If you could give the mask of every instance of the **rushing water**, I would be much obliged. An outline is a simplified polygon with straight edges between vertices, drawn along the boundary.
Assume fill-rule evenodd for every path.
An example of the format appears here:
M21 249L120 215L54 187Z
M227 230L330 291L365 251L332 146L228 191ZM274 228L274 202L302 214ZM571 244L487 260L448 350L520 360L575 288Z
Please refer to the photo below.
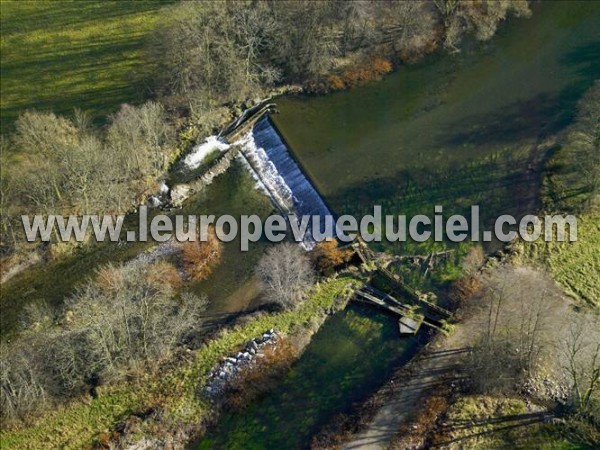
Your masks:
M435 56L417 66L405 67L382 81L353 90L320 97L289 97L277 101L281 114L272 118L306 173L336 214L369 212L375 202L383 205L384 212L409 214L426 213L436 204L443 204L445 210L460 210L477 203L492 216L504 213L522 214L536 206L537 191L531 163L541 141L570 122L578 98L600 74L600 49L599 42L600 2L546 2L536 5L531 19L512 20L487 44L473 44L458 55ZM239 413L228 413L200 444L201 448L287 449L307 447L314 432L334 416L369 395L386 379L393 367L405 361L416 349L413 341L399 338L394 320L355 307L329 318L280 386Z
M241 142L243 155L249 163L253 172L263 186L285 212L295 214L298 218L304 216L318 216L323 217L331 215L323 200L301 170L297 163L291 155L285 143L272 125L269 117L265 115L254 126L251 131ZM314 246L314 231L310 225L304 234L303 243L308 250Z

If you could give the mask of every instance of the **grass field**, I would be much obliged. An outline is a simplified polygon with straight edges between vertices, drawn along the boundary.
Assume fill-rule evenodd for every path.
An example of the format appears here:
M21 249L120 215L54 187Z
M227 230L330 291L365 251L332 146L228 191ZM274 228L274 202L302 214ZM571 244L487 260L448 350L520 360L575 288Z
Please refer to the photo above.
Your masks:
M124 102L140 102L146 94L142 58L145 38L152 29L157 18L159 9L167 2L151 1L2 1L0 5L1 39L1 116L3 133L10 131L20 111L30 108L50 110L63 114L70 114L75 107L89 112L99 122L103 116L114 111Z
M543 450L566 450L594 448L593 443L599 436L598 431L584 421L576 418L570 418L556 424L546 424L540 420L531 418L532 412L519 397L465 396L459 398L446 412L445 424L450 431L442 440L446 442L445 448L456 449L461 448L478 449L533 448Z
M600 213L596 212L577 215L577 242L545 242L543 238L531 243L520 242L521 251L517 261L526 264L541 264L548 268L554 279L563 286L566 292L574 298L595 307L600 307Z

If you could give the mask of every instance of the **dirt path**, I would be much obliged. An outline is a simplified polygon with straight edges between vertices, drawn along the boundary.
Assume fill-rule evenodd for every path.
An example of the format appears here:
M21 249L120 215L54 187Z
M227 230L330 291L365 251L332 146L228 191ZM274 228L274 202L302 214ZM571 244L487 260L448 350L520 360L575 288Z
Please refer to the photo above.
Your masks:
M392 379L391 394L378 411L367 429L355 436L353 440L342 447L347 450L363 449L368 450L386 449L397 432L401 424L409 420L416 408L427 395L439 384L457 382L461 377L460 368L462 360L470 349L464 343L468 340L463 338L464 333L456 333L438 343L432 343L425 351L408 369L410 373L403 370Z
M370 450L387 449L401 425L406 424L427 396L436 386L459 382L463 376L461 369L462 363L472 344L485 330L489 312L488 305L479 295L468 301L457 314L460 322L456 329L450 336L438 338L427 347L422 354L408 366L400 370L388 384L382 388L378 394L384 396L385 400L366 429L355 435L343 448L349 450ZM572 302L548 275L527 267L508 266L492 270L483 284L507 282L516 289L503 309L502 320L506 322L517 319L533 289L545 291L544 298L545 326L550 329L555 329L564 324L565 318L570 314Z

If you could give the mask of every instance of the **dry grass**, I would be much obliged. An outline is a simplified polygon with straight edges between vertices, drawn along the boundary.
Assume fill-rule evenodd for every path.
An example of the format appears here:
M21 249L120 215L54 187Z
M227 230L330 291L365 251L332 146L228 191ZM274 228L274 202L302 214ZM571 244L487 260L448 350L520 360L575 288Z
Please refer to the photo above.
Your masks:
M546 266L556 281L561 284L567 294L583 303L596 307L600 307L600 212L591 212L577 217L578 221L578 234L576 242L545 242L541 239L531 243L518 243L519 252L515 258L518 263Z

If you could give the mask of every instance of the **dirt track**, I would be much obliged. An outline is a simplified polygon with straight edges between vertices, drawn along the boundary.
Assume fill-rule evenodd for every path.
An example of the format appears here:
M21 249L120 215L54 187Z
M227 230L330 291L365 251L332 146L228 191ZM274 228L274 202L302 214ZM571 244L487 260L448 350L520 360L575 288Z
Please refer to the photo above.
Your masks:
M462 363L469 350L470 345L486 330L489 310L489 304L480 296L474 296L458 311L459 322L454 332L449 336L437 339L411 364L410 371L401 369L397 375L391 383L382 388L380 394L385 390L386 399L366 429L356 435L342 448L350 450L362 449L369 450L386 449L401 426L407 423L426 397L436 386L460 381ZM535 295L543 295L544 307L544 329L553 331L547 335L548 345L559 346L566 337L569 329L564 325L574 313L572 306L573 300L565 296L563 290L545 273L526 267L507 266L491 270L485 277L484 286L501 283L506 283L512 291L503 307L500 320L506 325L517 318L528 300ZM554 367L549 367L550 371L560 366L560 361L554 361Z

